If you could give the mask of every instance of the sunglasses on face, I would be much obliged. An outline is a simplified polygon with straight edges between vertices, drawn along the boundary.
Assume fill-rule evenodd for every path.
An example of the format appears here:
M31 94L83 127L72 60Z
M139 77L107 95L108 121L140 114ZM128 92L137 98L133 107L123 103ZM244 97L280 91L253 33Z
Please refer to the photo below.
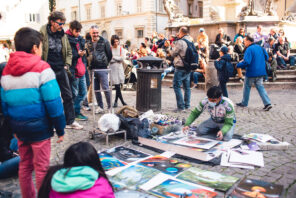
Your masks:
M60 26L64 25L65 23L64 21L63 23L61 22L53 21L56 23Z

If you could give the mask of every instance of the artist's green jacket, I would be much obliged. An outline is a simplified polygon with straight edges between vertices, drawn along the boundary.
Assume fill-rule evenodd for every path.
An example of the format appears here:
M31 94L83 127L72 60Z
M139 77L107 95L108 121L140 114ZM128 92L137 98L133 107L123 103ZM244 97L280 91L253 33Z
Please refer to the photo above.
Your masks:
M69 42L66 34L64 34L62 38L62 52L63 58L65 65L70 66L71 66L72 62L72 49ZM48 39L47 24L43 26L42 26L40 30L40 31L43 36L43 43L42 41L43 46L42 51L43 49L42 56L42 60L47 61L49 48Z
M186 126L188 126L192 124L196 118L198 118L202 112L207 108L213 121L219 123L224 123L224 124L221 130L224 136L232 127L235 121L235 117L234 106L231 100L225 97L222 97L221 101L214 107L209 106L208 103L209 101L207 97L201 101L197 107L192 110L190 115L187 119L185 125Z

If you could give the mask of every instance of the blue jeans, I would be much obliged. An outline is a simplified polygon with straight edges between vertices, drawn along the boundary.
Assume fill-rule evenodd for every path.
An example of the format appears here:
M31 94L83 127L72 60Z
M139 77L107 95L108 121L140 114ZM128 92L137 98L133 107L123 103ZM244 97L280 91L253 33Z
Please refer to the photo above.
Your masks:
M15 157L3 162L3 163L0 164L0 179L8 178L13 176L16 175L17 175L18 171L19 161L20 163L20 157L18 156L19 157Z
M204 76L203 75L203 74L199 72L191 72L191 73L193 80L194 84L198 84L198 79Z
M74 105L75 113L76 116L80 114L81 105L82 101L86 98L87 90L86 79L85 74L83 77L79 78L75 78L72 83L72 92Z
M190 83L190 72L184 71L186 70L175 69L174 77L173 82L173 86L176 97L177 103L177 107L179 110L188 109L190 106L190 98L191 94ZM180 87L183 83L184 97L184 98Z
M250 93L251 87L253 83L254 83L259 94L265 106L266 105L271 104L270 100L265 89L263 85L263 77L245 77L244 83L243 96L242 104L245 106L248 106L248 104Z
M226 82L219 82L219 86L222 91L222 93L224 97L228 97L228 94Z
M212 120L212 118L209 118L209 119L203 122L198 126L197 131L197 135L209 135L214 134L216 137L216 135L222 128L224 124L225 123L217 123ZM226 141L227 141L231 140L234 133L235 123L233 123L233 125L231 129L223 136L223 140Z
M111 94L109 89L109 85L108 72L104 71L96 71L94 75L94 82L95 95L97 100L98 106L102 108L103 110L103 102L101 92L97 92L100 90L104 90L105 97L107 102L108 108L109 110L111 107Z
M295 57L293 56L289 56L289 60L287 61L286 61L281 57L278 56L277 58L277 62L279 66L283 66L286 67L287 65L285 64L289 63L291 65L289 66L294 66L295 64Z

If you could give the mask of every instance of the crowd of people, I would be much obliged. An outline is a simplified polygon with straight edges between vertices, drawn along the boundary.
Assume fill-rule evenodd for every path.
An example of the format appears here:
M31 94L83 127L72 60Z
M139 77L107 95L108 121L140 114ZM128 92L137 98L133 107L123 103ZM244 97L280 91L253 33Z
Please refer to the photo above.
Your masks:
M114 197L112 187L101 166L100 161L95 150L90 144L81 142L73 145L66 151L63 165L55 166L48 169L50 163L51 139L55 131L58 137L58 143L63 141L66 128L79 130L84 127L75 120L85 121L89 118L82 114L81 109L90 110L89 105L97 102L96 113L104 113L104 104L101 92L104 92L107 104L107 108L118 107L118 99L122 105L126 105L121 92L121 86L126 82L124 70L125 61L129 60L132 67L138 68L137 59L146 56L153 56L163 59L164 71L162 75L162 80L168 72L174 71L173 86L176 98L177 112L185 112L190 108L191 88L197 84L201 78L205 78L205 69L210 59L215 59L215 66L218 72L219 86L209 89L207 96L192 112L186 123L188 127L201 113L207 107L212 117L198 128L199 133L205 134L214 126L220 130L216 133L220 140L228 140L232 137L235 123L234 106L228 98L227 83L230 77L237 73L239 78L244 83L243 100L236 106L247 107L252 83L254 83L264 103L264 110L267 111L273 108L263 85L263 81L269 73L274 81L276 69L287 69L295 64L295 58L290 53L290 45L282 29L278 35L273 28L268 35L263 35L261 26L257 26L257 31L254 35L246 34L242 27L232 40L220 27L214 44L209 45L209 39L204 28L200 28L195 44L187 27L181 27L176 35L172 35L166 38L164 34L153 33L150 38L146 37L138 49L128 49L127 45L120 45L120 38L116 35L112 35L110 42L99 35L99 27L95 25L91 26L89 33L83 38L80 34L82 27L81 23L75 20L70 22L69 29L64 31L64 27L66 19L62 12L54 11L48 18L48 23L43 26L39 32L30 28L22 28L16 32L14 40L15 52L6 54L0 67L1 79L0 140L0 178L9 177L18 171L22 197L26 198L36 197L36 193L32 178L32 172L35 171L36 181L36 187L40 197L74 197L86 190L90 195L99 193L103 197ZM110 69L111 73L110 79L115 88L115 99L112 104L109 77ZM74 186L66 183L81 177L80 173L84 173L84 180ZM217 110L225 111L224 115L217 116L212 113ZM243 79L242 68L247 70ZM196 68L190 61L194 59ZM0 51L7 51L6 46ZM184 96L180 88L184 89Z

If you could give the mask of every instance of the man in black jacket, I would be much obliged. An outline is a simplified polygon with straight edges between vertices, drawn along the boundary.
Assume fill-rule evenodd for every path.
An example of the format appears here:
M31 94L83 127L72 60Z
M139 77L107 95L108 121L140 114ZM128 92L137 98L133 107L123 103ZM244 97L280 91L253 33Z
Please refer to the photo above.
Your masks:
M99 35L99 31L97 26L96 25L92 26L91 25L90 34L92 39L91 41L87 43L87 51L88 57L87 57L89 65L89 69L107 69L110 61L111 61L112 57L112 53L110 45L108 41ZM96 71L94 74L94 82L92 82L95 90L99 90L102 88L104 91L107 103L109 110L111 107L111 101L109 87L108 72L106 71ZM95 93L97 101L99 107L96 111L96 113L102 113L104 112L104 108L101 93L97 92Z

